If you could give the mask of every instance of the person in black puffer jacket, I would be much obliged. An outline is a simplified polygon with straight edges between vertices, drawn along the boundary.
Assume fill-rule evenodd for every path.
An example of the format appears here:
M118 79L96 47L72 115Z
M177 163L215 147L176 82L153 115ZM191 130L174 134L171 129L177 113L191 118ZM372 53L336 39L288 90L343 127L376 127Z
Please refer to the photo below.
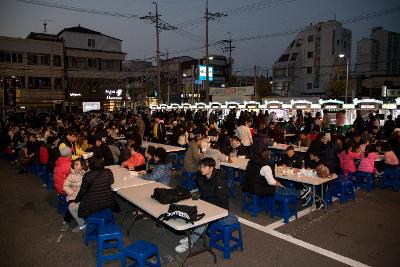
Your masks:
M260 196L272 196L275 192L276 186L269 185L266 179L260 172L262 168L268 164L268 149L264 149L257 154L254 154L251 158L246 168L245 179L243 183L243 191L248 193L253 194ZM271 168L271 169L273 173L273 169Z
M94 155L88 159L89 171L84 174L80 190L75 199L70 202L79 203L78 212L78 216L81 218L85 218L94 213L109 208L114 211L118 211L118 207L115 200L111 186L114 182L114 178L111 170L104 168L104 161L100 156Z

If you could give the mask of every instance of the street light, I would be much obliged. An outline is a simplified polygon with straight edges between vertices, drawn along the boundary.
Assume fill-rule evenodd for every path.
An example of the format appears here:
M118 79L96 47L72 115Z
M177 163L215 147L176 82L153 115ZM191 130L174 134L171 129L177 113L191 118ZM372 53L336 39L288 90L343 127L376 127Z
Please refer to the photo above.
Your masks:
M211 57L209 57L209 60L213 60L214 59L211 55Z
M345 95L345 103L347 103L348 89L349 72L349 57L346 57L345 54L341 53L343 54L338 54L339 58L346 58L347 62L346 71L346 78Z

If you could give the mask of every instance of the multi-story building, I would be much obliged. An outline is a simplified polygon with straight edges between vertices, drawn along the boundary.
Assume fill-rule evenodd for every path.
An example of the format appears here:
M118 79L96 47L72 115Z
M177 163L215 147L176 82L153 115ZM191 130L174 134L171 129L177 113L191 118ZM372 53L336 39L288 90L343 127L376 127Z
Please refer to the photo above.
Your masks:
M311 24L301 31L280 56L273 66L273 93L278 95L300 97L325 96L326 90L331 82L337 78L338 70L339 65L342 69L340 72L346 71L346 67L347 59L350 64L352 34L350 30L342 27L341 22L333 21L321 22L314 25ZM340 58L339 55L344 55L344 58Z
M97 101L102 103L104 109L111 109L118 105L122 105L126 98L126 86L124 73L122 71L122 63L125 59L126 53L122 52L122 40L100 33L100 32L85 28L79 25L76 27L66 28L59 32L57 37L63 40L65 49L65 59L66 61L65 74L67 93L67 98L73 106L81 106L81 101Z
M367 75L388 74L400 74L400 33L392 32L384 30L382 27L375 27L371 29L370 38L362 38L357 44L357 54L356 73Z
M146 103L146 97L155 97L155 93L153 87L157 73L156 74L156 69L152 64L152 62L148 62L143 60L128 60L123 62L123 71L125 74L127 85L127 93L131 98L132 102L142 104Z
M53 108L55 103L65 100L64 81L64 49L63 42L54 35L38 33L30 33L27 38L0 37L0 74L2 85L1 87L11 87L15 89L16 98L13 106L19 107L28 106L35 106L39 108ZM0 90L1 94L3 94L3 90Z

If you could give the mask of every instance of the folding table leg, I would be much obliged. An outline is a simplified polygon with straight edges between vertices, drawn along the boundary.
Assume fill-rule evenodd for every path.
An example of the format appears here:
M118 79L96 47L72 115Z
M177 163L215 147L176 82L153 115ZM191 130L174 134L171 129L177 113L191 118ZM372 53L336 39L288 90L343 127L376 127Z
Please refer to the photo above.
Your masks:
M199 235L199 238L201 238L203 243L203 247L195 251L192 250L192 246L191 233L194 231L192 230L186 230L185 233L188 239L188 241L189 249L180 265L180 267L182 267L185 263L187 259L187 258L195 256L207 251L213 256L215 265L217 263L217 259L216 255L209 247L206 241L207 225L206 226L201 234L195 233L193 234Z

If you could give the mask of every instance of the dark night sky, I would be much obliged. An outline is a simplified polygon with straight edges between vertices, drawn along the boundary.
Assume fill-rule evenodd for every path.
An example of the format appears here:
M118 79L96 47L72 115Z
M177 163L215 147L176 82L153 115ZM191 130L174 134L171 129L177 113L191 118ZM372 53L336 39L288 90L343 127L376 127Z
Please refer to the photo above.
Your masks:
M228 32L232 32L232 38L236 39L261 34L284 32L321 21L333 19L336 14L337 21L393 7L400 6L400 1L396 0L274 0L267 1L256 0L209 0L209 12L230 12L229 16L217 21L210 22L210 42L228 38ZM62 28L80 25L123 40L123 50L128 53L127 59L141 59L154 56L155 44L155 28L136 18L126 18L84 13L41 6L25 3L14 0L0 0L0 36L26 37L30 31L42 32L42 19L53 20L48 23L48 33L58 33ZM237 70L242 74L249 73L254 64L261 66L261 71L266 71L295 36L291 34L286 36L262 39L235 43L236 49L233 54ZM150 0L42 0L51 3L76 7L143 16L156 9ZM204 16L205 0L158 0L159 10L163 20L172 24L177 24L191 20L200 18ZM369 36L370 28L376 26L381 26L388 30L400 32L400 12L344 25L353 31L353 63L356 49L356 42L362 38ZM171 31L161 32L161 50L171 52L202 46L203 42L191 40ZM260 7L240 14L232 14L231 10L244 6L261 2L265 3L264 8ZM183 30L205 37L205 24L200 24L182 28ZM204 48L170 56L187 55L197 57L204 55ZM221 50L211 47L209 52L221 54Z

